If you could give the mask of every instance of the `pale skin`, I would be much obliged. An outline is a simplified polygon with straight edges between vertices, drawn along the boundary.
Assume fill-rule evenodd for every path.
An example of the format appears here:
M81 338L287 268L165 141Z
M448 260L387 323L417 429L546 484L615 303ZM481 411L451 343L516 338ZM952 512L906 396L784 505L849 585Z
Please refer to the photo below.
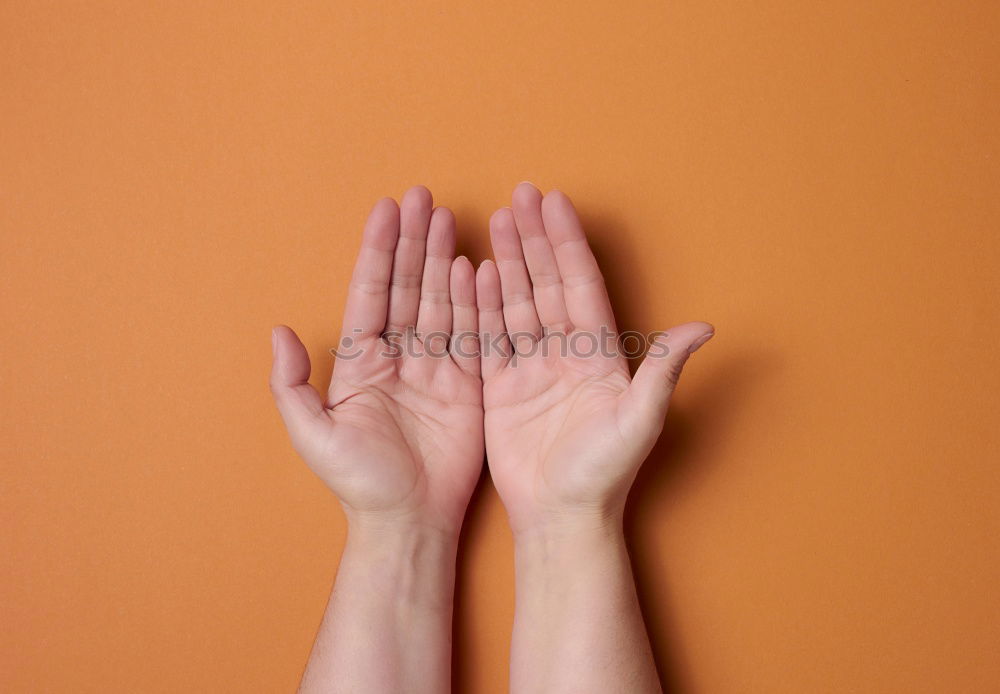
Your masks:
M623 356L585 349L616 328L604 282L570 200L557 190L545 195L526 182L514 190L512 204L494 213L489 226L495 259L475 269L465 257L455 258L455 220L446 208L433 208L430 192L420 186L407 192L399 205L386 198L375 205L366 225L344 315L343 336L352 338L351 358L338 358L326 398L309 385L310 363L305 347L288 327L275 328L271 387L296 451L340 499L350 527L336 582L300 687L303 692L450 692L451 625L456 550L463 517L486 455L493 480L507 511L515 542L516 606L511 652L512 692L659 692L660 686L635 591L622 530L622 515L629 488L661 431L670 398L688 356L715 333L702 321L676 326L657 338L632 379ZM402 335L408 346L391 350Z

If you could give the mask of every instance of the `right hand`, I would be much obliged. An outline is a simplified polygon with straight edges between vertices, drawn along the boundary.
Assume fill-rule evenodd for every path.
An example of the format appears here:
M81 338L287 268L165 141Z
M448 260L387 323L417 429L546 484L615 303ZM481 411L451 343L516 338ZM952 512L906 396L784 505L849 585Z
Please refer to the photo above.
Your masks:
M556 190L544 196L531 184L521 183L513 193L513 207L496 211L489 225L496 264L487 261L478 269L477 282L481 335L487 460L496 486L508 512L514 533L555 523L602 522L621 517L628 491L638 470L660 434L671 395L689 354L714 335L713 326L702 322L685 323L656 338L633 380L615 338L595 355L574 354L573 344L585 351L603 336L616 336L615 321L602 276L569 198ZM513 357L496 353L496 344L507 350Z

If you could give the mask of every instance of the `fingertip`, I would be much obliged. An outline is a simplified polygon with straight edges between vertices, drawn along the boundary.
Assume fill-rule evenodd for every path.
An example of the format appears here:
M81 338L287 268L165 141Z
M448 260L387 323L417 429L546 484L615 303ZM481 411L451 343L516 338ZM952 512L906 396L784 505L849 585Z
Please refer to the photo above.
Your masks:
M477 278L487 278L497 273L497 268L495 262L491 259L485 259L480 264L476 272Z
M290 327L284 324L278 324L273 331L279 342L288 341L299 343L302 343L296 332Z
M682 324L672 328L668 331L659 334L653 339L654 344L668 347L670 353L691 354L711 339L715 333L715 329L712 324L701 321L697 321Z
M293 339L298 339L294 332L289 326L282 324L277 324L272 329L272 341L273 347L288 339L290 335Z
M490 217L489 224L491 231L504 227L509 223L513 223L513 213L512 208L507 205L496 210Z
M512 208L505 207L495 211L490 220L490 234L491 244L494 250L494 256L500 261L519 258L522 254L521 244Z
M395 199L391 197L387 196L381 198L373 205L372 212L389 213L393 211L398 211L399 207Z
M390 197L383 197L374 204L366 222L364 234L374 246L382 250L394 248L399 229L400 210L395 200Z
M683 325L676 329L683 331L685 338L690 340L687 350L689 354L694 352L703 345L713 338L715 333L715 328L712 324L702 321L695 321Z
M447 206L438 206L433 209L431 217L432 221L436 221L454 226L455 218L453 212Z
M450 277L450 288L453 305L475 305L476 273L470 261L464 256L458 256L452 263Z
M575 237L583 234L578 214L570 198L561 191L554 189L545 195L541 202L541 211L545 226L546 232L550 237L554 234L560 240L566 237ZM555 228L550 230L550 225Z
M467 286L473 288L475 285L476 271L472 264L466 256L458 256L453 260L451 268L451 287L453 292Z
M477 295L481 298L499 296L500 281L498 269L494 261L488 258L481 263L476 273L476 281Z
M404 193L403 200L404 203L408 202L423 207L430 207L433 202L433 197L430 190L426 186L418 184L410 188Z
M538 187L528 181L522 181L515 186L512 196L512 200L516 201L539 199L543 196Z
M311 368L308 352L295 332L288 326L280 324L272 328L272 346L274 358L272 366L272 386L282 386L302 382L308 379Z
M438 207L433 210L430 217L426 251L429 256L435 256L449 258L454 256L456 241L456 231L454 215L448 207Z
M406 191L400 203L399 209L400 221L400 236L415 239L425 239L428 233L433 207L433 200L429 190L422 186L416 186Z
M544 195L542 201L543 207L554 208L566 207L573 208L572 202L568 195L558 189L554 188Z

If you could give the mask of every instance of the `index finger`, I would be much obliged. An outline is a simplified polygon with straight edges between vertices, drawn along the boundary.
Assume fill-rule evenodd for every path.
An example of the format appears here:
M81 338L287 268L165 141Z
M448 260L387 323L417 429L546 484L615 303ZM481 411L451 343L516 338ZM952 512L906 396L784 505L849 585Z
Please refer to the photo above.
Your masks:
M559 191L553 191L544 196L542 203L542 216L546 234L552 246L561 278L568 317L574 328L595 331L602 327L615 331L615 320L601 271L589 245L573 205L567 196Z
M357 338L380 335L384 330L387 318L389 285L392 269L394 252L399 235L399 208L392 198L384 198L375 204L366 222L361 245L351 279L343 320L342 337Z

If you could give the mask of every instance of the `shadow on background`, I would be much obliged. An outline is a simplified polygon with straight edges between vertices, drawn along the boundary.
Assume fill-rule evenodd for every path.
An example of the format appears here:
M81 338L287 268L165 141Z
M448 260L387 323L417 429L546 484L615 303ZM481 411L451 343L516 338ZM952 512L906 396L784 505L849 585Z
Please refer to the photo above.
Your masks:
M640 470L631 492L625 515L625 531L631 555L637 590L662 685L665 692L681 692L689 689L676 629L671 619L671 586L665 585L652 539L655 528L651 527L652 512L712 471L711 466L690 464L692 460L705 460L706 456L697 453L723 437L736 412L737 405L748 397L748 392L767 358L751 356L711 364L711 374L703 374L697 391L685 392L683 407L671 406L662 435ZM633 244L615 242L623 236L623 226L616 221L581 211L581 219L604 275L620 331L668 329L671 325L650 325L647 284L634 276L640 268L669 267L669 263L645 258L640 264ZM630 369L634 372L642 358L631 360ZM735 339L721 326L722 339ZM688 315L678 315L676 320L688 320ZM679 390L685 388L683 376Z
M669 503L713 473L722 462L705 453L717 441L724 438L740 403L746 400L761 360L748 358L728 361L715 365L696 391L685 395L683 408L671 406L662 435L640 470L630 495L624 522L639 597L664 690L668 692L689 691L682 655L684 649L671 618L672 587L665 584L654 538L655 528L650 521L656 508Z

